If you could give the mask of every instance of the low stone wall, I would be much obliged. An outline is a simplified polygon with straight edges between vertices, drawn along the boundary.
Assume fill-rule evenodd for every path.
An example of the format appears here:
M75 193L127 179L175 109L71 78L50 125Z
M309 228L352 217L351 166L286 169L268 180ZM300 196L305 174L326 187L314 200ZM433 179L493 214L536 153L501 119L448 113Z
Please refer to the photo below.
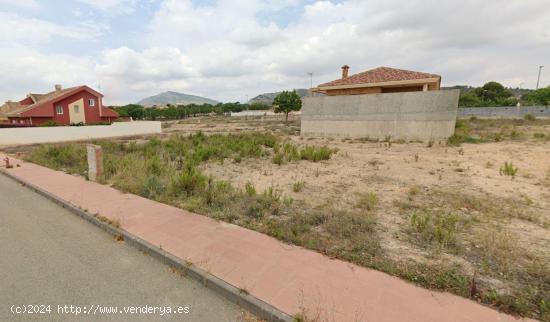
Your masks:
M393 93L361 95L310 97L304 98L301 119L301 135L308 136L366 137L380 139L390 137L394 139L423 140L434 140L445 139L454 134L459 94L459 90L443 90L439 91Z
M116 122L111 125L81 126L38 127L26 128L4 128L0 129L0 146L5 146L20 145L42 143L48 143L68 141L74 141L105 138L162 133L161 122L155 121L135 121L133 122Z
M533 106L511 107L508 106L504 107L482 107L460 108L458 110L458 117L469 117L473 116L477 117L498 118L523 118L525 115L530 114L536 117L550 117L550 106Z

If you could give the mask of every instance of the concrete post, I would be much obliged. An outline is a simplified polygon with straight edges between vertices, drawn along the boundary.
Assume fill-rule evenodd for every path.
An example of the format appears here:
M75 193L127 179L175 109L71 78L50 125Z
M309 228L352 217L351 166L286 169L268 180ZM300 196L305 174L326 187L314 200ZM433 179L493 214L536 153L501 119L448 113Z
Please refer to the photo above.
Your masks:
M88 177L90 181L97 181L97 178L102 176L103 172L103 165L102 150L101 146L91 144L87 144L87 150L88 172Z

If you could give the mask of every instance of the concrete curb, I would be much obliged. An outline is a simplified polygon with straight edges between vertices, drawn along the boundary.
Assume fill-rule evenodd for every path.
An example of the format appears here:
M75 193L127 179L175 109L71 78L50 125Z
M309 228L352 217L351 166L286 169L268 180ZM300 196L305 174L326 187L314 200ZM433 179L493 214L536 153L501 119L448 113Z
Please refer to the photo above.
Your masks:
M249 311L260 318L273 322L290 322L294 320L293 317L277 309L271 305L259 299L190 263L185 261L142 239L122 229L117 228L93 215L48 192L21 179L9 173L8 169L0 169L0 173L13 180L23 185L91 223L100 228L114 237L122 237L126 243L150 255L156 259L174 268L186 276L198 281L208 288L219 294L230 301Z

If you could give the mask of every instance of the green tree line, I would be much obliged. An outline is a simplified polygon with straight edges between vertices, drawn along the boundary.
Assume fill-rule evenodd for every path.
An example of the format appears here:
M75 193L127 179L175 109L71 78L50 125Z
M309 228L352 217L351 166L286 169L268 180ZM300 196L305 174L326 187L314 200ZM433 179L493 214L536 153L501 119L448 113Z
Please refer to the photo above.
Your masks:
M233 103L220 103L215 105L207 104L197 105L199 104L179 105L168 105L162 108L158 107L145 108L144 106L136 104L130 104L112 108L122 117L131 117L140 120L145 119L149 120L164 119L181 119L214 113L219 115L232 112L240 112L246 110L266 110L270 108L270 106L264 103L242 104L238 102Z
M519 102L522 106L543 105L550 105L550 87L539 89L525 94L520 97L515 97L511 90L506 88L501 84L497 82L491 81L482 86L460 94L459 105L461 107L483 107L506 106L516 106Z

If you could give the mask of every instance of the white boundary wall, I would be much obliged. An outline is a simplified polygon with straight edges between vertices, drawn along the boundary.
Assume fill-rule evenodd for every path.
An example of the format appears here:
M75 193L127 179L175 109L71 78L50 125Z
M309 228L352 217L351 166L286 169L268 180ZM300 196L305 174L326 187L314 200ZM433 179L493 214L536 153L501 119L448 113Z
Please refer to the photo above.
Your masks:
M74 141L105 138L129 136L162 133L161 122L157 121L136 121L132 122L116 122L111 125L79 126L38 127L12 128L0 128L0 146L19 145L42 143L48 143L68 141Z
M234 117L249 116L253 117L258 116L280 116L285 117L284 113L275 113L271 110L247 110L249 111L244 110L246 111L236 112L230 112L230 116ZM290 112L289 116L294 115L301 115L301 111L294 111Z

